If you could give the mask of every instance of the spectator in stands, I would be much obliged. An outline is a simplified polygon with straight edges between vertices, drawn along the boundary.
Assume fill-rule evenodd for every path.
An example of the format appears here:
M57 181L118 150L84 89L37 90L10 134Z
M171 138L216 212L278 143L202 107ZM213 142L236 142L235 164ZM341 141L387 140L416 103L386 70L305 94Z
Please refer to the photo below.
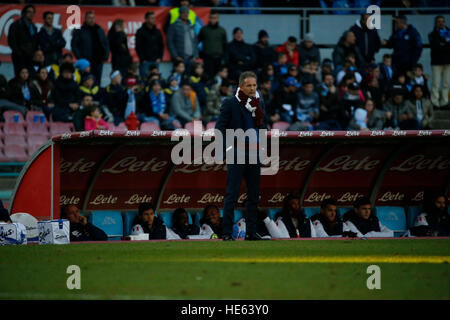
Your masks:
M279 52L277 56L277 61L273 63L274 75L274 80L279 84L283 83L288 72L287 59L287 54L283 52Z
M190 70L190 64L199 57L197 39L194 29L194 27L189 21L189 9L185 6L181 6L179 9L180 14L178 19L172 24L169 27L167 35L167 45L173 61L184 61L188 71Z
M358 71L358 69L356 65L356 59L353 53L349 53L348 56L346 56L344 64L341 69L337 74L336 79L338 83L340 83L346 74L353 74L355 77L357 83L361 83L362 79L361 75Z
M394 79L394 75L397 74L397 71L392 64L392 56L389 54L384 54L383 57L383 61L379 66L381 75L380 76L380 87L384 90L382 91L387 91L390 87Z
M25 5L21 12L21 18L13 22L10 26L8 33L8 44L12 52L11 56L14 67L14 72L16 77L18 76L22 69L24 67L29 69L31 65L34 52L38 49L39 43L37 28L33 22L34 16L36 11L34 5Z
M363 131L368 129L367 125L368 119L368 112L363 108L357 108L354 112L353 118L350 122L348 130L353 130L351 129ZM352 129L351 125L353 121L354 126Z
M289 63L287 66L287 68L288 72L285 74L283 78L284 80L288 78L289 77L294 77L297 81L301 81L299 80L304 78L300 76L299 70L293 63Z
M109 125L104 121L100 112L100 109L98 105L93 105L87 110L86 111L86 115L84 123L84 130L88 131L89 130L107 130L109 129Z
M60 68L60 74L58 78L55 82L55 86L52 92L52 96L55 106L52 111L53 117L53 121L69 122L73 122L73 115L75 111L79 108L79 99L80 101L79 91L77 83L73 79L73 75L74 69L73 65L68 63L63 63Z
M87 216L80 215L80 210L74 205L69 205L62 208L61 213L61 218L70 220L70 242L87 241L107 241L108 237L104 231L88 222Z
M410 228L410 233L414 236L434 236L446 237L450 236L450 214L448 214L448 202L447 197L443 194L437 194L432 197L431 201L427 201L424 205L424 212L420 214L417 218L414 227Z
M230 84L228 79L224 79L221 83L215 90L211 90L208 94L206 106L206 110L203 114L202 120L206 123L217 120L220 113L220 109L224 100L233 97L233 95Z
M274 66L273 64L269 64L269 65L264 66L259 76L257 77L260 79L267 79L271 81L271 92L274 93L278 88L280 84L280 82L276 79L275 74Z
M41 97L38 90L35 85L31 81L27 67L22 67L19 74L8 82L7 91L8 96L8 100L18 105L26 107L28 111L32 111L37 110L41 111L43 103Z
M354 56L355 62L355 66L357 70L363 70L365 66L365 61L363 56L359 48L356 44L356 38L354 33L350 30L344 32L339 41L333 52L332 56L335 69L335 72L339 72L343 68L344 64L349 56L350 55Z
M324 73L325 74L330 73L334 74L334 72L333 63L331 59L327 58L325 58L322 62L321 69L320 71L323 78Z
M192 65L191 74L189 78L189 81L193 90L194 90L197 95L198 100L200 105L200 109L202 114L206 108L206 102L209 91L206 84L206 79L204 75L204 70L202 62L197 62Z
M297 45L297 40L294 36L290 36L286 42L283 45L279 46L275 49L278 53L282 52L286 54L286 59L287 57L286 63L292 63L296 65L298 68L299 64L299 49Z
M347 86L342 99L340 102L342 110L345 112L345 116L340 119L342 128L346 129L348 125L350 120L354 117L355 110L362 107L365 101L365 98L357 82L351 82Z
M101 94L101 104L106 105L112 114L114 119L114 124L117 126L121 122L125 121L124 117L125 109L127 103L128 97L126 87L122 85L122 76L120 70L116 70L110 73L111 82L105 89Z
M360 18L350 29L356 37L356 45L361 53L365 64L372 64L375 60L375 55L379 50L381 46L381 41L376 28L369 29L367 25L368 19L371 16L367 13L363 13Z
M393 92L401 93L402 94L404 99L407 99L409 96L409 92L406 81L406 77L405 73L401 72L399 72L395 75L394 80L391 84L390 88L389 88L387 93L388 97L392 97Z
M70 64L74 66L73 57L72 53L68 52L69 53L65 53L62 57L61 65L66 63ZM73 79L78 85L81 81L81 75L79 71L75 68L74 67ZM53 64L51 66L54 72L55 76L55 80L59 77L60 73L60 65L57 65ZM84 59L80 59L86 61L88 61ZM77 62L80 61L79 59Z
M406 103L406 108L408 108L410 113L413 119L417 119L419 125L419 129L432 129L431 124L433 117L433 108L432 104L430 100L424 96L424 90L423 86L419 85L414 85L411 91L411 97Z
M31 81L35 87L39 92L42 102L42 108L48 119L50 115L51 110L54 106L51 95L51 92L53 88L53 82L49 78L47 68L42 67L38 69L35 78Z
M112 70L119 70L124 77L127 73L129 67L133 61L128 48L128 39L126 34L124 31L124 21L121 19L116 19L113 23L108 33L108 37L109 45L111 53L111 58ZM151 44L147 43L147 47Z
M450 28L446 26L445 18L442 16L437 16L435 19L435 25L433 31L428 35L431 51L432 82L431 99L433 106L443 108L449 106L448 95L449 97L450 79ZM440 89L442 79L442 88Z
M189 235L198 235L200 232L200 228L197 226L193 224L189 224L188 214L185 209L181 208L177 208L173 213L172 219L173 227L172 225L172 230L182 239L187 239Z
M140 203L138 209L138 214L133 222L132 235L136 235L140 234L145 233L149 234L149 240L166 239L166 227L163 222L159 217L155 216L155 211L154 206L150 203Z
M53 26L53 21L54 13L50 11L45 11L43 14L44 24L41 28L38 34L39 38L39 45L43 52L45 56L45 65L50 65L54 64L58 66L61 61L62 55L62 50L66 44L65 38L64 40L61 29L55 28Z
M384 128L384 124L386 120L386 116L384 111L375 108L374 100L367 99L364 105L364 109L367 113L363 116L368 119L364 122L363 129L357 122L356 116L352 119L349 125L349 129L352 130L370 129L371 130L381 130Z
M320 209L320 213L313 215L310 219L315 230L317 237L343 237L343 222L337 213L337 204L335 200L330 198L322 201Z
M20 112L25 117L26 113L28 110L25 106L14 103L8 100L9 91L8 90L8 82L5 77L1 74L0 75L0 121L4 121L3 117L2 115L3 111L9 110L16 111Z
M98 85L95 85L95 76L92 74L88 74L83 76L79 90L80 90L79 95L81 98L85 95L89 95L93 96L95 102L99 104L100 98L100 89Z
M302 82L309 82L313 83L314 87L317 88L320 84L318 76L319 74L319 62L316 60L311 60L309 61L308 60L304 61L305 65L301 68L301 73L300 77ZM291 70L292 66L290 64L289 70Z
M90 95L85 95L81 100L81 102L78 109L73 113L73 122L75 130L76 131L84 131L85 129L85 117L90 114L87 112L95 105L94 102L93 97Z
M55 79L53 71L51 67L45 65L45 59L44 54L42 50L39 49L34 52L31 66L28 68L30 73L30 78L34 78L34 77L39 69L39 68L44 67L46 67L48 72L51 73L50 78L54 80Z
M258 72L261 72L262 68L267 65L274 63L277 59L277 54L274 49L269 43L269 36L266 30L261 29L258 33L258 40L253 46L257 61L256 62L256 68Z
M359 197L353 204L354 209L348 212L344 215L344 231L350 231L356 234L357 237L394 237L393 231L392 231L383 225L381 223L378 219L375 214L372 213L372 206L369 197Z
M177 78L174 76L170 76L167 82L168 82L168 87L163 89L163 91L166 97L166 103L168 104L168 108L170 111L171 107L171 101L173 96L179 89L179 84Z
M417 120L413 116L412 110L406 106L403 94L399 91L394 91L391 99L385 104L384 109L386 112L386 120L385 127L389 128L405 130L418 130L418 124Z
M126 120L129 116L132 112L133 113L137 116L138 110L138 105L139 101L141 101L143 93L145 93L145 90L140 90L135 78L131 77L130 77L126 79L125 84L127 88L127 92L128 98L126 106L125 111L124 119Z
M327 73L322 75L323 81L318 88L319 102L320 103L318 130L342 130L341 125L339 119L344 118L344 112L339 103L338 98L338 92L336 87L334 84L334 77L332 73Z
M128 69L128 73L127 74L123 79L122 81L125 86L128 79L133 79L136 84L136 86L140 89L142 88L144 83L143 79L139 74L139 67L138 63L133 62Z
M184 82L181 85L181 89L172 96L171 105L170 115L180 122L184 126L188 122L201 119L201 115L199 103L196 95L194 91L193 91L189 82Z
M178 84L180 84L186 80L187 80L187 76L185 72L185 63L182 61L175 61L173 65L173 69L172 76L176 77L178 82Z
M385 39L381 44L389 48L393 48L393 64L398 71L406 72L412 69L413 66L417 64L422 52L422 42L421 37L417 30L411 25L407 25L407 16L402 15L395 18L395 30L387 42Z
M202 58L204 63L205 73L208 79L214 77L219 70L220 66L224 63L224 57L226 53L227 41L227 35L225 29L219 25L219 14L215 11L210 11L209 24L201 29L198 38L198 42L203 44L203 49L200 53L200 57Z
M270 116L285 122L292 123L295 119L294 115L298 105L298 98L297 91L301 86L295 78L288 78L284 83L284 85L280 86L274 94L273 107L270 113Z
M159 63L162 61L164 50L164 44L161 31L156 26L156 17L154 12L148 11L145 15L145 21L137 31L135 36L136 44L136 52L139 58L140 63L139 66L139 73L142 79L147 79L149 73L148 72L150 65Z
M252 46L246 43L243 39L243 30L237 26L233 31L233 40L229 43L227 48L228 60L229 74L230 80L236 82L242 72L248 71L252 71L256 67L257 59L256 55Z
M316 232L309 218L307 219L300 207L300 197L296 194L290 194L284 198L282 210L276 214L275 223L276 228L267 224L266 225L270 233L273 238L305 238L316 237Z
M224 65L223 65L219 67L218 71L215 75L213 79L211 79L210 84L212 90L216 90L223 80L226 79L228 80L228 67Z
M300 44L299 49L299 62L300 66L304 66L306 63L304 62L311 61L317 61L319 64L321 60L320 52L318 46L315 44L314 39L314 34L312 33L306 33L304 39Z
M266 123L270 124L271 125L275 122L279 121L279 115L275 115L271 116L271 111L273 108L273 101L272 84L271 80L267 77L262 77L264 78L259 78L260 80L259 88L260 90L260 98L262 101L265 107L266 112L265 113Z
M174 8L169 11L169 24L171 25L177 22L181 17L183 13L186 13L186 19L189 23L189 24L193 26L196 35L199 33L201 24L196 14L193 10L189 9L191 7L190 0L180 0L179 2L179 6Z
M73 35L71 43L71 48L77 59L87 59L91 64L91 71L95 77L95 85L100 85L102 77L103 63L108 59L110 50L108 40L103 29L99 25L95 23L95 13L92 11L87 11L85 17L85 21L80 29L75 29Z
M221 239L223 233L222 226L223 220L220 214L219 209L216 205L207 205L203 211L203 216L200 220L200 224L201 226L200 230L200 234L209 235L212 237L214 234Z
M295 130L312 130L313 125L319 117L319 98L318 94L314 90L314 86L312 82L305 81L302 86L302 90L298 94L298 105L296 111L296 122L291 127L295 127L299 129Z
M170 116L168 110L167 98L162 90L161 84L159 80L152 80L149 86L145 88L145 92L141 99L139 103L138 110L138 117L140 122L153 122L159 125L161 129L166 130L173 130L180 127L180 125L174 117Z
M371 99L374 101L376 109L381 109L383 108L383 104L385 100L385 96L383 90L379 87L379 82L376 76L372 74L368 74L364 82L363 83L363 89L366 97Z
M422 86L424 98L430 98L430 93L428 89L428 75L424 75L423 70L423 65L419 63L413 68L412 72L408 72L408 76L409 80L407 86L410 92L412 92L412 87L416 85L418 85Z

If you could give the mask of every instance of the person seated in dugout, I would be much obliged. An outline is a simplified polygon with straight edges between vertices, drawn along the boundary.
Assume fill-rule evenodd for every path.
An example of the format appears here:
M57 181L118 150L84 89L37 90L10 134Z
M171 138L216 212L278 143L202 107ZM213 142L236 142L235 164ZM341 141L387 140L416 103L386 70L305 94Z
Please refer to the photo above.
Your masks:
M393 237L394 235L393 231L381 224L376 215L372 213L372 206L369 197L360 197L355 201L353 205L354 209L349 211L344 214L344 231L350 231L356 233L356 237Z
M337 213L337 202L333 199L326 199L322 201L320 209L320 213L313 215L310 219L316 232L317 237L337 237L348 236L355 237L356 233L349 231L344 231L344 226L342 220Z
M416 220L415 226L410 229L410 234L414 236L427 236L429 237L434 236L450 236L450 214L448 214L448 200L444 194L438 194L433 196L430 200L426 199L424 207L424 212L419 215Z
M223 231L222 228L222 222L223 218L220 215L219 208L215 205L207 205L203 211L203 216L200 220L200 226L201 224L200 233L202 235L208 235L212 238L222 238Z
M8 210L4 207L2 200L0 200L0 223L12 223Z
M263 221L272 238L305 238L316 237L316 232L310 220L304 214L300 206L300 196L296 194L289 194L284 200L283 207L281 211L276 214L275 222L268 217L264 217Z
M188 214L184 208L178 208L173 212L172 221L172 225L173 223L172 230L182 239L187 239L189 235L199 235L200 231L200 229L197 225L189 224Z
M87 221L87 217L80 215L80 210L74 205L69 205L62 208L61 213L61 219L68 219L70 223L70 242L85 241L104 241L109 240L105 232L99 228L91 224Z
M140 203L138 209L138 214L135 218L133 222L132 235L138 235L144 233L149 234L149 240L162 239L166 239L167 236L166 227L163 222L159 217L155 216L155 211L154 206L150 203Z

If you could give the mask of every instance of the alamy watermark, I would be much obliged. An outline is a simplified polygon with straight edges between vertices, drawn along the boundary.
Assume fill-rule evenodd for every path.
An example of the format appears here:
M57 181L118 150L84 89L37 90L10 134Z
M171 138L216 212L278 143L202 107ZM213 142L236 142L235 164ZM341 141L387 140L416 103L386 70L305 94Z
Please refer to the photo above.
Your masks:
M66 285L69 290L77 289L80 290L81 288L81 270L79 266L77 265L69 265L66 270L66 273L71 275L67 278Z
M371 30L374 29L380 30L381 28L381 10L379 6L375 5L370 5L372 6L367 7L366 12L369 16L366 22L366 24L367 28Z
M368 265L366 272L367 274L371 274L368 278L366 282L366 285L369 290L377 289L381 289L381 270L379 266L377 265L370 265L369 267Z

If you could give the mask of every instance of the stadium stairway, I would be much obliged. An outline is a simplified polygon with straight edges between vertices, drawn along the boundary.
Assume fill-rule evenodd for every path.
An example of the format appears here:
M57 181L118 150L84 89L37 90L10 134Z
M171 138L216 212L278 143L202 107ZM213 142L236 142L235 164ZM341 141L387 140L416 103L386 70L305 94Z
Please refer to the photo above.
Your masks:
M433 129L450 129L450 110L438 110L433 112L433 119L431 123Z

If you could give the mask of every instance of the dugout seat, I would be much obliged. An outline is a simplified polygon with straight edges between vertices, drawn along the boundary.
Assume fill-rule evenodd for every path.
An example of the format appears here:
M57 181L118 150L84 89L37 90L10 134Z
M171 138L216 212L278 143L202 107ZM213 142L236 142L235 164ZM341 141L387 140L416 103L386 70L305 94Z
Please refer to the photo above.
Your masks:
M309 218L318 213L320 213L320 207L307 207L303 208L304 213L307 218Z
M414 207L408 207L407 210L407 225L408 229L409 229L414 226L417 216L423 212L423 210L421 207L417 206Z
M276 208L272 209L269 209L268 212L268 217L271 219L275 221L276 214L280 211L281 211L281 208Z
M124 236L129 236L131 233L133 225L133 222L135 218L138 214L138 212L125 212L123 221L124 220L123 224L124 228L123 232Z
M103 230L107 235L109 240L120 240L123 235L123 225L122 216L119 211L93 211L89 216L88 221L95 226Z
M400 207L395 207L388 206L384 207L376 207L376 214L379 220L382 224L388 228L393 231L395 236L399 236L407 231L406 216L404 208Z

